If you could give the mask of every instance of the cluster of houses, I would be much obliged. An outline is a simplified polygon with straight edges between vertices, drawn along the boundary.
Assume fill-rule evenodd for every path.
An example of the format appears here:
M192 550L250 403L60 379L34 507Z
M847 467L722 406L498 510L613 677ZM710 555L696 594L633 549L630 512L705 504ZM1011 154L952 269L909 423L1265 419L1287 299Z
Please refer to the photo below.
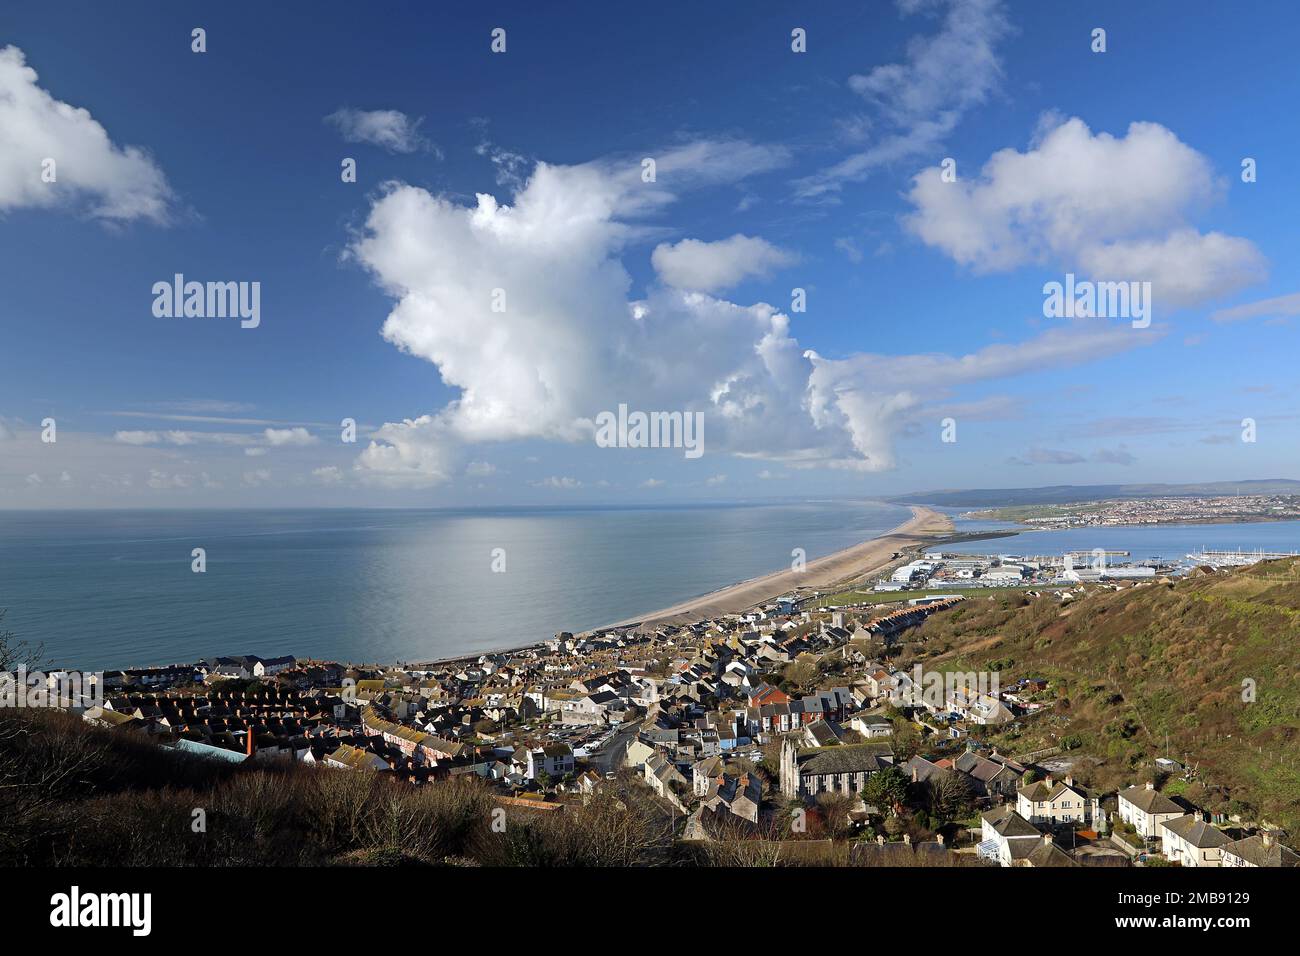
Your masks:
M1297 856L1268 833L1231 835L1151 788L1121 791L1114 810L1068 775L1031 781L1035 768L967 741L964 752L954 743L978 727L1020 719L1042 707L1047 682L1029 677L1006 689L932 682L918 671L891 669L886 662L895 630L945 601L894 612L801 613L790 600L742 614L648 631L632 627L578 636L566 632L533 647L441 663L379 667L249 656L106 674L104 705L85 711L86 720L165 736L170 747L235 761L285 759L362 772L391 773L418 785L472 773L506 799L556 809L567 800L583 797L620 773L636 775L681 818L685 839L772 832L766 825L793 806L817 807L826 793L844 795L859 821L892 809L866 807L860 797L871 775L896 766L916 785L943 776L957 777L981 811L977 842L961 851L965 859L1001 866L1125 865L1158 847L1163 858L1188 866L1293 866ZM933 730L955 756L895 758L895 730L900 718ZM940 840L905 844L908 855L957 856L957 848ZM885 862L896 847L875 842L861 852ZM794 683L791 664L806 664L807 680ZM1132 829L1137 848L1121 839Z
M343 667L335 662L300 662L292 656L264 658L252 655L234 657L219 657L191 663L106 671L103 676L103 692L107 694L128 689L162 689L199 683L213 684L225 679L258 679L279 676L282 683L304 687L341 680Z
M1010 761L1000 762L1016 776L1014 788L1007 776L995 774L992 779L1002 778L998 796L1005 799L981 813L981 831L977 854L1004 867L1020 866L1129 865L1130 858L1122 849L1105 839L1108 823L1099 794L1077 783L1068 775L1058 780L1049 775L1043 780L1020 783L1027 768ZM1066 850L1054 839L1058 834L1068 834L1073 845Z
M102 705L84 709L83 720L103 726L158 735L180 751L237 762L256 756L259 761L281 756L305 762L319 762L341 745L359 740L355 731L350 727L348 702L339 695L324 692L306 693L269 686L252 690L195 692L140 690L108 696Z
M1004 866L1128 865L1132 858L1144 862L1152 858L1184 867L1291 867L1300 862L1300 856L1278 841L1277 834L1264 828L1252 833L1231 833L1213 824L1210 815L1159 792L1152 783L1121 789L1115 797L1113 812L1104 808L1101 795L1076 783L1070 776L1055 781L1051 777L1016 788L1014 799L985 811L981 816L981 841L977 849L980 855ZM1072 845L1068 850L1057 845L1056 836L1068 834ZM1116 831L1107 842L1102 840L1113 823Z
M1125 789L1118 794L1118 814L1122 822L1143 840L1157 844L1164 859L1185 867L1289 867L1297 865L1300 859L1296 852L1278 842L1276 835L1266 830L1253 834L1235 837L1213 825L1210 815L1180 803L1161 793L1150 782L1145 786Z

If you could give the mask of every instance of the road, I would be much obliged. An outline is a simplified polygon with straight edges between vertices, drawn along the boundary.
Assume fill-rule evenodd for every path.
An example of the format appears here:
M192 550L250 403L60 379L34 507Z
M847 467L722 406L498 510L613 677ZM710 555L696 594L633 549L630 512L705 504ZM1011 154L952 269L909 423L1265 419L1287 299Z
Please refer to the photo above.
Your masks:
M637 734L638 724L634 722L617 732L606 747L593 757L592 761L598 771L602 776L611 771L616 771L622 767L624 755L627 747Z

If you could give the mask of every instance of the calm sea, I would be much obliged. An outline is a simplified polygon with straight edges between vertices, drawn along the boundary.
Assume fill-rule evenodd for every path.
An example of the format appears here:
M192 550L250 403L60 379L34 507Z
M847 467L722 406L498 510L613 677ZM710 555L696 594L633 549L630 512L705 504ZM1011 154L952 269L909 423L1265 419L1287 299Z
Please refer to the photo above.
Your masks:
M907 509L876 502L838 502L647 509L416 511L379 510L0 512L0 609L8 609L0 629L45 646L45 656L58 666L85 670L188 661L212 654L296 655L362 662L417 661L530 643L564 630L579 631L646 613L757 575L790 566L792 548L803 548L810 560L870 538L907 520ZM191 572L191 549L206 549L207 572ZM505 549L505 573L492 572L493 548Z

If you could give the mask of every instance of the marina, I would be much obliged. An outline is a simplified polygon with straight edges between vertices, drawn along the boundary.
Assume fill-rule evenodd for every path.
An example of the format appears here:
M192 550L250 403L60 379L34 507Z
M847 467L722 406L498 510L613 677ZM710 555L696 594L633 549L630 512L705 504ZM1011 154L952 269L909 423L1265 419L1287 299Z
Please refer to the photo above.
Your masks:
M1198 566L1208 566L1216 568L1241 567L1267 560L1278 560L1290 557L1300 556L1300 552L1295 551L1231 550L1213 550L1203 549L1197 553L1188 553L1185 559Z

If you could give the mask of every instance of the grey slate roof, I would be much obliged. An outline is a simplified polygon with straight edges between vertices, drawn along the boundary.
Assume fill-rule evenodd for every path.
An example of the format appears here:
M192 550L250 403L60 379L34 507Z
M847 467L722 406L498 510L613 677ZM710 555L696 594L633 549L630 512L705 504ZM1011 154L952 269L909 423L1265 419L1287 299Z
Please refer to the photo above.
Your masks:
M865 772L873 772L891 764L892 760L892 749L887 745L875 743L844 745L822 749L813 749L799 754L798 759L800 774L831 774Z
M1230 853L1257 867L1294 867L1300 864L1300 854L1279 843L1274 838L1266 847L1261 836L1255 835L1231 842L1221 847L1224 854Z
M1143 812L1150 814L1177 813L1184 813L1184 809L1167 797L1157 791L1143 787L1132 787L1120 792L1120 797Z
M1006 838L1029 837L1041 837L1041 832L1033 825L1008 806L1003 806L985 812L981 815L982 819L990 823L998 834Z
M1043 839L1026 857L1026 861L1031 865L1037 867L1071 867L1079 865L1070 856L1054 844Z
M1193 813L1163 822L1163 826L1198 849L1210 849L1224 846L1230 842L1228 836Z

